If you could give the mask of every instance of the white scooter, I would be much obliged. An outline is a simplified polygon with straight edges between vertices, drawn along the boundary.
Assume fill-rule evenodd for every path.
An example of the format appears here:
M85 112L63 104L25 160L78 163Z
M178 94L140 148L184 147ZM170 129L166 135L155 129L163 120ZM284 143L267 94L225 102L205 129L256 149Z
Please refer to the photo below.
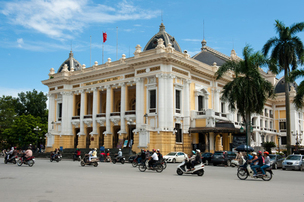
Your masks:
M176 172L178 175L189 174L197 174L199 176L203 176L204 174L204 164L202 163L199 164L194 166L194 170L189 170L189 172L186 166L186 165L188 161L187 157L181 164L177 166L177 168Z

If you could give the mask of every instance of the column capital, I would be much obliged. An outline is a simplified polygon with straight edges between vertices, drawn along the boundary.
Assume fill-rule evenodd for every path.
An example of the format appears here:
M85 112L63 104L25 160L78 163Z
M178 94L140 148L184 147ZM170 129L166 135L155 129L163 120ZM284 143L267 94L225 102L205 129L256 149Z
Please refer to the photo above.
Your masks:
M137 82L142 82L143 80L143 78L134 78L134 82L139 83Z
M124 82L122 83L117 84L122 87L124 87L126 85Z

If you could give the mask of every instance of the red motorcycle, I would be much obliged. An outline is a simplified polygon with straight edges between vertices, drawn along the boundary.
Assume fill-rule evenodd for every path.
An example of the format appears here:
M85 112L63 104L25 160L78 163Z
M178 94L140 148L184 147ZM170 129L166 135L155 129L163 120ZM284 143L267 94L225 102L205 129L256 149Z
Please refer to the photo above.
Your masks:
M34 156L30 156L32 157L29 157L24 160L23 161L23 157L20 157L17 161L17 165L20 166L23 164L25 164L31 167L34 165L35 161L35 157Z

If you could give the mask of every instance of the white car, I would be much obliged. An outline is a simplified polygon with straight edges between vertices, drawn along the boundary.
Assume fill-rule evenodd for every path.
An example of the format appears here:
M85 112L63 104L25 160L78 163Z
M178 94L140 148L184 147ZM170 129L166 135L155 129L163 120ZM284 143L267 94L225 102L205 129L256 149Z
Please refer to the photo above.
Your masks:
M177 162L183 162L185 158L188 158L187 154L186 154L183 152L171 152L166 155L162 158L168 162L176 163Z

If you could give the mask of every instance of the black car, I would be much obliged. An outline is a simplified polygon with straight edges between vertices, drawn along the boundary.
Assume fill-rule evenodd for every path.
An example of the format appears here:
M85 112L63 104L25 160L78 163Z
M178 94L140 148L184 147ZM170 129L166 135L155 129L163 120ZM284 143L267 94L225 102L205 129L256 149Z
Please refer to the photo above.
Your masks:
M202 157L202 161L205 165L209 165L211 162L212 153L206 152L207 153L203 153L201 159Z
M219 165L217 164L222 164L226 165L230 167L231 165L231 160L236 158L236 154L234 152L228 151L229 152L225 151L218 151L214 153L211 158L211 164L212 162L214 166Z
M276 154L271 154L269 155L270 159L270 163L273 169L281 168L282 167L282 163L284 160L283 156Z

